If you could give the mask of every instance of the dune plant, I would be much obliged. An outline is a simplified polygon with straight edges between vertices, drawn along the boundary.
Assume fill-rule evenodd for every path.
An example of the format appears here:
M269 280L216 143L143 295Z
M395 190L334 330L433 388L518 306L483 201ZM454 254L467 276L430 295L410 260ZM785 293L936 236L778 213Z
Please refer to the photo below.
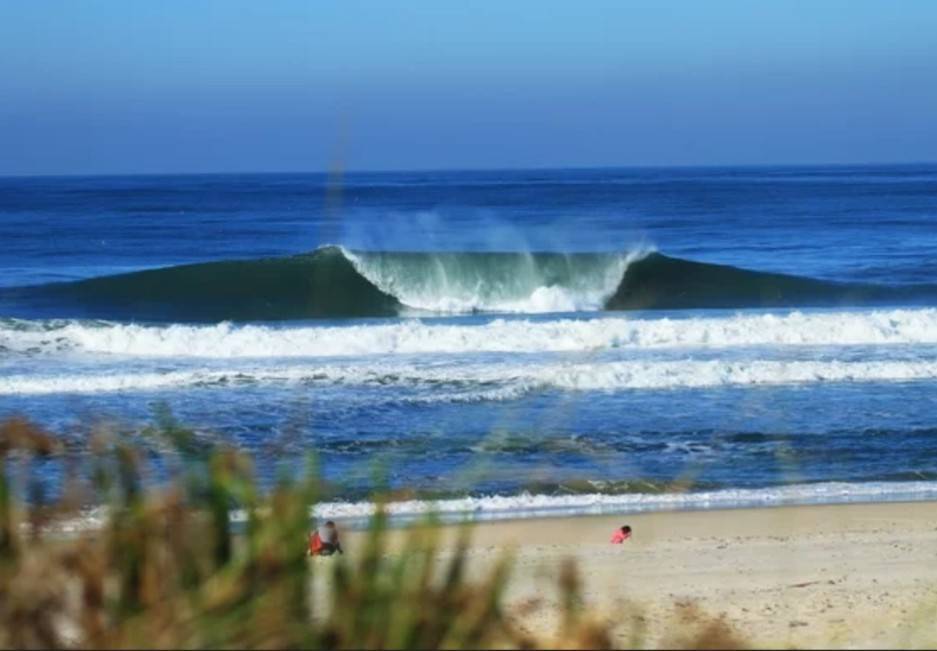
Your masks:
M305 551L311 511L320 489L313 463L301 478L284 476L270 490L260 491L249 458L231 449L203 444L191 431L165 420L153 431L165 446L156 454L131 439L98 435L91 440L92 472L65 478L63 495L50 500L36 477L35 464L66 456L61 442L23 419L0 423L0 647L188 648L385 648L389 649L568 646L610 647L609 632L580 612L574 568L565 569L562 579L564 614L556 640L537 640L514 625L503 604L512 565L507 553L484 572L467 572L471 528L462 527L453 546L443 544L439 526L431 518L403 533L399 549L389 550L388 520L379 506L361 543L348 555L312 560ZM102 525L72 533L62 532L92 507ZM161 473L151 471L156 459Z

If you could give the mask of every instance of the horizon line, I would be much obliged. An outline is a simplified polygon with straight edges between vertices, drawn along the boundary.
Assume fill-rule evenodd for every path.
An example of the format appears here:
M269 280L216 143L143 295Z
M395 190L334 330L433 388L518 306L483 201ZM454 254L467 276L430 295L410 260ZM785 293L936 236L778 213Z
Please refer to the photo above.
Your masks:
M409 168L371 168L347 169L337 168L313 170L195 171L107 172L23 173L0 174L0 179L83 178L126 177L195 176L323 175L348 174L357 175L450 173L513 172L539 172L625 170L754 169L800 168L903 167L937 165L936 160L849 162L778 163L723 163L677 164L568 166L467 167Z

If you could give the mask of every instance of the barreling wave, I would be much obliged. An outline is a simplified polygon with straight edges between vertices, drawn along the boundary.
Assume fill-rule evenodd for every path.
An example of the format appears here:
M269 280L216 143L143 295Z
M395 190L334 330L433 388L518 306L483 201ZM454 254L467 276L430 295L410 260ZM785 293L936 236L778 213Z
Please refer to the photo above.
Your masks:
M630 264L647 253L639 250L625 254L609 253L503 253L465 252L419 253L377 252L360 253L345 252L359 273L383 291L393 296L405 307L433 313L501 312L518 313L600 311L616 290Z
M331 245L310 253L288 257L201 263L99 277L85 280L1 290L0 306L7 315L185 322L216 321L269 321L297 319L394 316L409 313L524 313L651 309L841 306L911 303L933 304L937 299L937 285L893 286L835 282L683 260L643 250L620 253L354 252Z

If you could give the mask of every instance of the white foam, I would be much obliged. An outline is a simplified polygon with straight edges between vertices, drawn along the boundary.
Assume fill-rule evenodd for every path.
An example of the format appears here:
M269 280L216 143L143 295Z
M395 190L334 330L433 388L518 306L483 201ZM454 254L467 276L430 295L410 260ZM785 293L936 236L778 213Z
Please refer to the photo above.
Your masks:
M638 493L614 495L596 493L559 496L525 493L506 496L494 495L435 500L411 500L390 502L383 507L393 522L405 523L432 514L448 521L484 521L586 515L619 514L661 511L767 507L791 505L830 504L937 500L937 482L913 481L909 482L828 482L761 488L740 488L693 492ZM376 504L370 501L352 502L333 501L317 504L309 515L313 518L342 520L353 525L362 525L376 512ZM106 508L95 508L87 511L80 517L63 523L57 528L64 532L76 532L103 527L107 518ZM233 522L245 521L247 515L237 510L230 515Z
M456 519L490 520L573 515L586 515L673 510L704 510L708 509L775 506L799 504L828 504L858 502L924 500L937 498L937 482L920 481L916 482L872 482L864 483L830 482L750 489L740 488L695 492L640 493L613 495L599 493L555 496L525 493L509 496L498 495L429 501L419 500L392 502L384 507L391 517L405 520L433 514ZM314 511L315 518L360 519L370 517L376 510L373 502L331 502L317 505Z
M49 375L13 375L0 378L0 395L21 395L162 390L198 385L279 384L312 383L424 389L423 395L409 399L432 402L453 401L510 400L530 392L552 389L579 391L599 391L827 383L834 382L883 382L929 380L937 378L937 361L865 361L685 360L681 361L630 361L565 363L413 365L378 362L341 365L304 365L214 370L206 369L129 373L86 373ZM396 393L389 392L389 397L400 398Z
M405 306L417 310L436 313L496 312L530 314L601 310L620 284L629 265L654 250L647 246L625 254L597 254L589 258L570 256L558 267L566 272L561 279L548 278L551 274L540 265L550 265L531 254L504 255L500 265L480 266L474 261L467 265L460 254L425 254L417 257L405 254L353 252L341 247L343 253L359 273L382 291L393 296Z
M499 319L480 325L426 323L415 319L391 323L333 327L279 327L252 325L237 326L227 323L210 326L150 326L69 321L50 322L0 321L0 350L42 353L73 352L151 357L248 358L275 357L328 357L373 355L490 352L571 352L607 349L712 348L759 346L937 344L937 310L928 308L867 311L767 314L740 314L714 317L666 318L629 318L618 315L585 320L563 319L545 321Z

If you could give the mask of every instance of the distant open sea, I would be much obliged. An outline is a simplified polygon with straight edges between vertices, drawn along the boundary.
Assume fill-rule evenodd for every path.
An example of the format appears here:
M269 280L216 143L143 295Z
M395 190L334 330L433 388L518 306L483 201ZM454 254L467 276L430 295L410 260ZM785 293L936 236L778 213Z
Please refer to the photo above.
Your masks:
M419 512L433 496L442 510L486 517L937 497L937 165L383 173L176 176L0 178L0 418L22 413L66 437L81 455L92 423L129 431L150 424L163 408L208 439L227 442L252 455L264 482L311 451L340 490L323 509L337 515L359 515L376 482L414 490L419 498L394 507L402 515Z

